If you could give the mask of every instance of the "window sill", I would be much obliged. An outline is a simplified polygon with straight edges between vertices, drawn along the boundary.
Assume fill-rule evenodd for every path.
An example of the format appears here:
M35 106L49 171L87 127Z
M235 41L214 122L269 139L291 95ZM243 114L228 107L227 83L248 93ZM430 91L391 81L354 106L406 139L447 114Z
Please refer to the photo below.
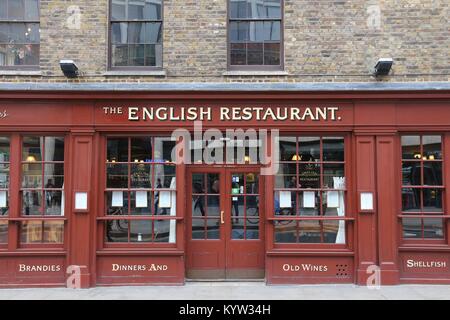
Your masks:
M164 70L150 70L146 71L140 70L132 71L134 70L111 70L106 72L102 75L107 76L162 76L166 77L166 71Z
M43 73L39 70L0 70L0 76L41 76L42 74Z
M223 76L285 76L290 74L286 71L280 71L282 70L278 71L227 71L222 73Z

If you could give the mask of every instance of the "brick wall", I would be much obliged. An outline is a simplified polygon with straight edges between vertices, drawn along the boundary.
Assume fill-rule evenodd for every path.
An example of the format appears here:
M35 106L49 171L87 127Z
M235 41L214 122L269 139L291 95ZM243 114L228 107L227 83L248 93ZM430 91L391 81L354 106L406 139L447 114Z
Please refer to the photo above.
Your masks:
M391 57L395 60L392 74L383 81L450 81L450 4L449 0L333 0L285 0L284 21L285 75L226 75L227 67L227 0L164 0L164 51L163 60L166 76L122 75L104 75L107 70L108 34L108 0L41 0L41 75L0 75L0 81L43 81L52 82L69 81L61 75L58 63L63 58L75 60L85 75L73 81L85 82L106 81L116 82L121 81L175 81L179 82L198 81L218 82L241 81L282 81L286 82L319 81L377 81L369 75L377 59L381 57ZM80 24L76 25L79 11Z

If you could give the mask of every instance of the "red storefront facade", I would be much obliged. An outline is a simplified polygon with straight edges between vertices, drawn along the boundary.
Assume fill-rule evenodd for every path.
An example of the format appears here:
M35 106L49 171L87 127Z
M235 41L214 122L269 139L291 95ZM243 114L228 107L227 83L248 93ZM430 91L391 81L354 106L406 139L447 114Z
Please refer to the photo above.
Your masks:
M66 286L68 277L80 273L81 287L117 285L185 284L186 279L264 279L267 284L353 283L365 285L378 274L383 285L411 283L450 284L450 230L448 206L450 199L450 90L392 90L383 91L359 90L316 91L160 90L126 91L19 91L9 90L0 92L0 110L4 111L0 121L2 182L0 190L0 287ZM194 120L201 120L201 142L210 128L224 133L229 129L256 130L259 142L264 129L270 139L257 146L273 157L275 145L281 156L275 160L281 171L265 175L262 169L268 166L267 158L250 161L250 154L243 154L243 162L212 164L204 160L182 163L169 159L169 151L180 141L170 138L176 128L194 135ZM271 139L275 133L278 129L279 141ZM230 152L224 147L224 157Z

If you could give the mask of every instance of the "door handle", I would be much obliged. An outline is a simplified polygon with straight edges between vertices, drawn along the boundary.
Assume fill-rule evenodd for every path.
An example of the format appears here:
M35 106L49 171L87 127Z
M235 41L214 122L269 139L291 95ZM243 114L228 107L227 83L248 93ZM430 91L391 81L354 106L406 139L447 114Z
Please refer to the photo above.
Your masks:
M221 224L224 224L225 223L224 218L224 211L221 211L220 216L221 214Z

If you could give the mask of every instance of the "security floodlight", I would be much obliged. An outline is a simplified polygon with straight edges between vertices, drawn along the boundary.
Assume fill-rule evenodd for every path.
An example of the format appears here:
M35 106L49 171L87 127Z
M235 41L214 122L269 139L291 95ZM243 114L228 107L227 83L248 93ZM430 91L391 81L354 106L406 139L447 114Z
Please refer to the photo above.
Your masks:
M78 68L74 62L73 60L60 60L60 66L63 73L67 78L74 78L78 77L79 73Z
M374 75L377 76L384 76L388 75L392 67L393 63L393 59L391 58L380 58L374 68Z

